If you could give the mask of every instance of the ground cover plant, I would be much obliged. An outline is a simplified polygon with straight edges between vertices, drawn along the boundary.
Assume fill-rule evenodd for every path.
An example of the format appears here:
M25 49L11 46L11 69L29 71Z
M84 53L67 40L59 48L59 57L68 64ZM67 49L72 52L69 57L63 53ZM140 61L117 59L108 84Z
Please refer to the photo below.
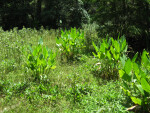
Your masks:
M1 51L0 58L0 112L10 113L23 112L65 112L75 112L73 113L82 112L100 112L104 113L108 112L113 113L123 112L125 113L130 112L126 110L126 109L136 104L133 103L133 99L128 97L123 91L120 87L121 85L124 90L131 91L128 89L124 88L124 83L128 82L132 84L131 81L126 81L123 76L127 76L125 75L120 76L122 80L117 78L118 76L118 72L114 70L112 77L118 79L110 79L109 81L100 76L98 78L94 76L91 72L91 68L97 63L103 60L104 64L106 60L115 63L113 68L109 68L112 64L108 64L108 68L102 68L97 71L111 72L114 67L120 70L119 73L123 72L128 74L128 69L125 68L129 61L126 57L126 49L127 45L125 37L120 38L117 40L111 39L111 44L109 45L109 40L103 40L101 43L102 46L96 46L93 42L94 49L98 48L94 56L90 56L84 53L85 46L83 42L84 42L84 34L86 32L78 31L75 27L71 30L66 31L62 31L61 38L56 38L60 36L59 31L55 30L48 30L41 28L40 30L23 28L21 31L16 28L12 30L8 31L3 31L1 28L0 37L0 53ZM149 107L148 101L149 97L149 87L149 76L145 76L144 84L138 81L144 90L139 90L133 96L142 100L146 104L141 104L141 106L145 105ZM149 73L149 66L148 64L149 60L145 62L145 56L148 60L150 58L146 55L142 55L142 66L139 62L135 64L139 66L140 74ZM78 62L72 62L74 63L67 62L61 63L61 53L63 58L63 61L65 56L67 60L71 60L75 61L75 57L79 55ZM58 51L58 49L64 49L64 51ZM146 111L150 112L146 108L142 112ZM69 43L69 47L65 45ZM73 56L69 56L73 53ZM144 91L144 95L142 92L140 91ZM134 71L131 73L134 74ZM146 84L145 79L147 82ZM138 110L141 111L142 109Z

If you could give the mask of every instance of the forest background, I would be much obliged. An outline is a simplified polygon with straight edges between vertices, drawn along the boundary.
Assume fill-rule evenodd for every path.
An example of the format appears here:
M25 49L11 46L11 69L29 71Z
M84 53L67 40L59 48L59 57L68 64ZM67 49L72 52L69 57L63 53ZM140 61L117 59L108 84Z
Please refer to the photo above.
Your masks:
M82 28L84 24L89 24L95 22L98 26L99 37L106 37L107 34L115 38L117 38L119 34L120 36L125 35L127 40L129 44L133 49L135 51L141 51L145 48L150 49L149 43L150 43L150 0L53 0L55 1L49 0L0 0L0 25L4 30L8 30L18 26L20 30L23 26L27 28L35 28L39 29L42 26L49 29L67 28L68 29L72 27Z

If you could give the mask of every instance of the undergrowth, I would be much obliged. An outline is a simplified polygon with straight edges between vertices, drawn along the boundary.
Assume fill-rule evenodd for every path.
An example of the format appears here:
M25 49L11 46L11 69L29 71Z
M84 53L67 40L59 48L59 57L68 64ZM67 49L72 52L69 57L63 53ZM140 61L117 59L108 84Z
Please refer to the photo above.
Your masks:
M61 38L57 30L46 30L42 29L38 31L34 29L29 29L23 28L22 30L18 30L15 27L12 31L5 31L5 32L1 30L0 35L0 76L0 112L12 113L21 112L74 112L74 113L79 112L97 112L104 113L108 112L112 113L125 112L130 112L125 109L134 105L134 104L130 98L125 95L120 87L124 83L119 79L112 79L108 80L107 77L104 81L103 76L99 76L99 73L95 71L98 76L93 76L92 70L97 69L103 71L99 67L93 68L94 65L100 62L94 57L86 54L85 52L94 50L94 48L91 42L85 42L82 40L84 35L83 33L75 30L73 31L79 33L78 35L81 40L77 40L72 42L69 48L71 50L66 50L65 57L69 60L73 58L72 62L61 62L61 56L63 51L59 52L56 46L56 36ZM114 63L121 62L123 66L123 59L118 58L117 53L113 53L117 56L116 57L112 56L110 60L113 61L113 58L116 58ZM90 44L91 48L85 48L88 43ZM72 54L71 52L75 52L74 55L76 56L66 56ZM82 42L82 46L78 46L80 41ZM90 36L86 38L85 41L89 40ZM41 42L41 37L43 41L38 44L40 38ZM103 65L107 64L103 59ZM91 35L96 39L95 34ZM118 77L118 75L114 75L114 77ZM123 55L119 53L120 56L124 56ZM78 57L76 61L75 57ZM117 70L121 69L117 67ZM105 70L106 73L109 70ZM69 37L69 34L66 35ZM110 50L111 52L114 50Z

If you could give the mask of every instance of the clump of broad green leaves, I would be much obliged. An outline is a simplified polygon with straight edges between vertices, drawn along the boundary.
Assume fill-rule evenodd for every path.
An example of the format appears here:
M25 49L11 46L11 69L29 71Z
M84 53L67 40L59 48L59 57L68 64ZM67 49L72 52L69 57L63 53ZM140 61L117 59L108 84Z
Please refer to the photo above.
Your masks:
M51 50L48 48L44 46L43 45L43 41L44 40L40 39L38 45L33 47L29 46L29 48L30 52L28 53L27 58L28 58L26 63L27 65L27 69L31 70L32 72L32 74L35 80L40 80L44 78L42 77L46 77L48 73L49 73L51 69L55 69L56 67L55 63L56 53Z
M148 110L150 107L150 58L149 53L145 50L144 50L141 57L141 62L139 63L135 62L138 56L138 52L137 55L136 53L132 60L130 59L129 59L126 61L123 69L119 70L119 74L123 81L124 85L125 86L121 87L124 91L131 99L134 103L139 105L143 107L141 108L144 110Z
M118 78L118 70L121 65L121 60L125 61L126 57L126 54L128 46L126 40L124 36L123 35L120 39L119 36L117 40L116 40L112 38L108 38L104 39L100 42L100 48L98 45L97 47L95 43L93 43L94 49L95 47L96 55L93 51L93 55L97 58L99 62L95 64L93 69L94 73L96 73L102 77L106 79L114 79Z
M67 30L63 31L62 29L61 33L61 37L56 39L56 42L57 46L59 49L60 50L62 59L73 60L73 59L78 57L83 51L85 47L85 45L84 32L80 30L78 30L75 28L71 28L71 30Z

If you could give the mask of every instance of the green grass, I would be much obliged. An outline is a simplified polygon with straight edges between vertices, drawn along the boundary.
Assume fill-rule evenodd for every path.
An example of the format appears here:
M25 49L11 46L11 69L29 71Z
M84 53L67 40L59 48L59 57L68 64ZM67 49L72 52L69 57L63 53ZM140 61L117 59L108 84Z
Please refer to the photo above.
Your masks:
M77 112L82 113L92 113L90 112L97 113L108 113L106 112L113 113L118 113L127 112L125 108L132 106L131 100L126 97L120 88L121 81L115 81L111 80L109 81L96 77L92 74L90 69L94 64L95 60L92 56L88 56L84 55L81 61L76 61L68 63L66 62L61 62L60 55L58 51L56 65L57 66L55 70L51 70L51 72L47 75L46 82L37 83L32 81L31 77L30 72L25 72L24 62L25 64L24 58L21 47L25 46L29 44L37 45L39 38L43 37L44 44L55 51L57 51L55 38L59 35L56 30L41 30L39 31L35 30L25 29L20 31L15 30L11 32L6 32L2 31L0 34L1 38L0 42L5 42L0 45L0 52L1 50L0 59L0 63L7 59L8 60L12 59L15 61L12 63L8 63L4 65L0 65L1 74L0 77L0 86L4 86L3 87L0 94L0 112L11 113L21 112L22 113L39 112L47 113L52 112L56 113L60 112L64 113L68 113L72 112L77 113Z

